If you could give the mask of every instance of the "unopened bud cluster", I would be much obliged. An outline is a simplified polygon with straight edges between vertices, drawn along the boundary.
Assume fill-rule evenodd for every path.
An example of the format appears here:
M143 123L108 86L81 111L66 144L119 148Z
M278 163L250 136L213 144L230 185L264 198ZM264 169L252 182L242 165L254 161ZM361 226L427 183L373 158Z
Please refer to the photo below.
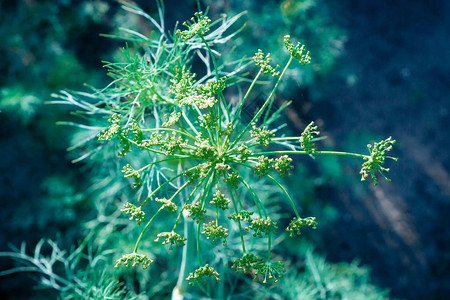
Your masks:
M286 229L287 232L289 232L289 237L293 237L296 235L300 235L301 231L300 230L304 227L311 227L315 230L317 225L316 219L315 217L299 218L294 217L291 221Z
M302 133L299 141L304 151L311 155L315 154L317 151L314 144L312 142L313 138L314 140L314 135L318 135L321 133L318 131L318 127L313 123L315 122L311 122L305 129Z
M389 172L390 169L382 166L384 164L386 156L386 152L391 150L396 141L390 137L387 139L379 142L375 142L373 146L369 144L367 146L370 152L370 156L366 156L364 159L365 161L362 166L360 173L362 175L361 180L362 181L366 180L370 175L375 185L379 184L378 183L375 173L377 171L390 183L390 179L385 176L382 172ZM397 160L397 158L388 157L395 160Z
M122 212L126 214L131 215L129 219L131 220L135 219L138 225L145 221L145 214L141 209L140 207L136 207L136 206L128 202L127 202L121 210L121 212Z
M141 265L144 270L152 265L153 261L153 260L144 255L139 254L135 253L130 253L132 254L127 254L123 255L120 259L118 259L116 263L115 268L119 268L119 265L124 265L125 267L129 267L131 263L131 267L136 267L137 265Z
M189 276L185 279L188 281L190 286L194 286L196 284L202 283L209 277L218 282L220 281L220 276L218 272L216 272L214 268L209 266L207 263L206 265L197 269L193 272L189 274Z

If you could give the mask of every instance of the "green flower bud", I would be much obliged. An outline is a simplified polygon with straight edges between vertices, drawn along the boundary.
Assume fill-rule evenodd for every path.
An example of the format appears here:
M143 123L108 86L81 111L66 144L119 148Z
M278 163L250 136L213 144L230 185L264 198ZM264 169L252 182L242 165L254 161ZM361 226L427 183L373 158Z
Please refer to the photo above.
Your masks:
M292 160L287 154L275 159L274 169L279 173L281 177L290 176L291 176L290 170L294 168L291 164Z
M314 138L313 134L314 135L319 135L320 133L317 126L316 127L313 121L305 128L305 129L302 133L299 141L304 151L311 155L315 154L317 150L316 151L315 145L311 142Z
M256 65L260 67L264 75L270 74L274 77L278 76L281 73L276 71L280 66L278 64L274 69L270 64L272 60L270 52L266 55L266 57L260 48L253 58L254 62L255 60Z
M190 286L194 286L196 284L204 282L207 277L212 277L215 281L219 282L220 280L219 276L220 277L219 273L215 271L215 269L206 264L206 265L197 269L193 272L189 274L189 275L186 279L187 281L191 281L189 283Z
M372 145L366 145L371 153L370 156L366 156L364 159L365 161L362 166L360 173L362 175L361 180L362 181L366 180L370 175L375 185L379 184L378 183L375 173L377 171L390 183L390 179L385 176L382 172L389 172L390 169L382 166L384 164L386 156L386 152L391 150L396 141L390 137L383 141L377 142ZM388 157L396 161L398 158Z
M213 196L212 200L210 202L211 204L220 209L224 210L228 209L228 206L231 201L225 197L225 195L218 190L216 190L216 192Z
M127 202L121 210L121 212L123 212L126 214L131 215L129 219L131 220L135 219L138 225L145 221L145 213L142 211L140 207L136 207L136 206L128 202Z
M174 245L176 247L184 246L187 239L173 231L171 232L163 232L158 234L156 240L155 238L155 242L159 242L160 239L163 238L162 245L170 244L169 245L169 249L172 250Z
M217 225L215 221L216 220L211 221L211 222L203 224L203 229L202 234L206 235L208 240L211 240L212 245L213 244L217 241L222 241L223 245L226 246L226 239L228 236L228 229L225 228L221 225Z
M303 65L309 64L311 60L311 57L309 56L310 52L308 50L305 54L304 52L306 51L305 46L298 42L297 45L292 44L289 35L284 36L284 43L286 48L291 55L291 56L295 58Z
M271 131L269 129L268 131L266 126L263 126L263 128L257 128L255 123L252 123L253 130L250 131L251 136L256 138L257 143L266 147L270 144L271 140L271 136L272 137L276 135Z
M177 30L175 34L184 40L187 40L198 35L204 36L209 30L209 25L211 21L208 17L203 15L203 12L197 12L194 14L197 19L197 20L193 17L191 18L191 22L187 21L182 24L187 27L188 27L188 29L183 31L179 30Z
M261 218L259 217L254 220L251 221L251 225L245 228L245 230L253 230L254 232L253 236L255 237L257 236L261 238L263 234L267 235L271 232L275 232L277 228L276 223L277 222L272 221L270 217L267 217L267 219Z
M115 269L119 267L119 265L124 265L125 267L129 267L131 262L132 263L131 265L132 267L136 267L138 265L142 265L142 266L144 270L152 265L153 261L153 260L144 255L139 254L135 253L130 253L132 254L126 254L116 261Z
M286 229L287 232L289 232L289 237L294 237L295 235L299 235L301 234L300 230L304 227L311 227L316 230L317 222L315 221L316 217L310 217L297 219L295 216L291 221Z
M255 275L255 280L257 279L258 275L263 275L264 281L263 279L263 283L267 283L268 278L269 279L273 279L275 283L279 279L276 277L280 277L286 272L284 262L278 261L280 262L261 262L255 265L255 269L256 271Z
M156 198L155 201L159 203L163 204L164 207L171 213L175 213L177 210L177 205L169 200L168 200L165 198Z
M258 177L262 177L268 174L269 170L272 169L271 162L272 164L273 159L269 159L268 157L262 155L262 156L257 157L258 161L253 168Z
M190 212L188 216L189 217L190 217L198 223L205 218L204 217L204 216L206 212L206 209L203 209L200 202L198 202L194 205L190 204L187 204L184 206L186 210L187 210Z
M250 272L254 269L255 265L258 265L264 260L253 254L247 253L242 256L242 257L237 259L233 262L232 269L233 269L238 273L245 273Z

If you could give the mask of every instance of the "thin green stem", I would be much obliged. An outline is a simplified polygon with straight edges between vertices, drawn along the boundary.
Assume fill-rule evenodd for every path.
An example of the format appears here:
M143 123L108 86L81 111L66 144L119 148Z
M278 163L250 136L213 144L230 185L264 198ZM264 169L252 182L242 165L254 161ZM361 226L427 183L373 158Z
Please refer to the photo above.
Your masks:
M276 180L270 175L267 175L267 177L271 180L281 189L284 194L288 199L292 207L297 218L300 219L300 217L295 205L292 198L290 196L286 189Z
M268 237L268 257L267 259L269 263L271 259L271 255L272 241L272 234L273 233L269 232Z
M327 155L348 156L362 158L369 157L371 156L360 154L347 152L331 151L317 151L312 154L313 155ZM270 151L266 152L261 152L254 154L250 155L252 156L269 155L276 155L291 154L295 155L296 154L305 155L309 155L309 153L305 151Z
M244 239L242 227L241 222L242 221L238 220L238 224L240 235L241 242L242 246L243 254L247 253L246 252L245 244ZM237 208L236 202L233 195L233 192L237 193L236 189L232 188L231 189L228 183L227 185L229 192L230 190L230 195L233 205L236 214L237 213L240 211Z
M187 182L182 185L184 186L182 186L173 194L169 200L170 201L171 201L183 190L189 185L189 181L187 181ZM177 218L173 228L172 231L175 231L179 221L181 218L182 213L180 213Z
M265 208L263 204L259 199L257 195L247 182L244 179L241 175L239 175L241 179L242 182L249 192L253 199L257 208L259 215L262 216L262 215L266 218L267 218L267 214ZM263 214L261 214L261 213L261 208L263 212Z
M216 79L217 82L219 79L219 75L216 61L213 53L207 42L201 34L200 37L203 43L205 44L208 51L210 55L214 68ZM219 145L221 126L221 107L220 103L224 101L223 97L219 97L220 100L219 103L217 111L218 115L218 141L217 145Z
M182 114L183 118L188 125L195 134L198 135L199 133L189 119L185 113L184 109L182 112Z
M243 136L249 129L252 125L252 123L256 123L261 114L262 114L271 101L277 89L289 66L293 60L293 57L291 56L275 85L271 93L268 98L260 109L251 120L237 138L236 138L231 147L235 147L234 146Z
M213 146L216 144L214 138L213 134L208 130L208 132L202 127L200 125L200 128L205 136L206 137L210 136L210 145ZM199 120L197 115L195 114L194 110L190 104L189 107L197 122L197 124L200 124L200 120Z
M134 248L134 253L137 253L137 250L141 240L144 234L148 228L154 220L159 213L163 210L164 206L162 206L153 216L150 220L146 225L139 236Z
M200 200L202 205L202 209L205 209L206 203L212 189L212 185L214 182L215 176L215 172L210 171L209 175L209 178L205 186L205 189L203 189L202 194ZM197 254L199 262L199 265L202 266L202 263L200 253L200 232L202 223L199 219L198 225L197 238ZM213 175L211 181L211 175ZM206 190L206 195L205 193Z
M143 208L148 201L149 200L161 189L166 186L166 185L171 183L171 182L184 175L184 173L181 173L172 178L162 184L147 197L140 206L141 210ZM192 167L185 171L186 172L190 171L196 168L197 167Z
M218 114L219 118L218 119L221 124L221 110L222 106L223 105L227 114L227 119L230 120L230 112L224 98L222 91L220 91L218 96L221 101L219 101L218 110ZM206 46L211 58L214 67L216 79L217 83L219 80L219 71L216 60L212 51L209 45L202 35L201 38L203 42ZM222 127L220 123L219 129Z
M163 155L168 156L165 152L159 150L153 149L149 147L142 148L148 151ZM184 156L175 154L171 154L170 156L181 159L188 158L193 157L191 156ZM127 141L128 141L134 145L138 147L140 147L138 143L130 139L127 139Z
M262 73L262 69L261 68L253 80L249 88L244 96L238 109L235 114L232 122L235 123L237 118L238 118L243 107L245 103L258 79Z
M277 138L272 138L271 141L279 141L294 140L298 140L301 138L299 137L281 137Z
M204 265L202 263L200 252L200 236L201 224L203 223L199 222L198 224L197 233L197 254L199 265L200 266Z
M138 170L135 171L137 172L141 172L156 164L157 164L168 161L176 160L180 160L179 156L174 158L170 158L156 161L149 164L145 166ZM190 158L190 156L186 156L185 158Z
M182 135L186 136L195 141L196 139L196 137L195 137L190 134L186 132L181 131L176 129L171 128L167 128L163 127L165 128L156 128L142 129L142 132L160 131L169 131L178 133Z

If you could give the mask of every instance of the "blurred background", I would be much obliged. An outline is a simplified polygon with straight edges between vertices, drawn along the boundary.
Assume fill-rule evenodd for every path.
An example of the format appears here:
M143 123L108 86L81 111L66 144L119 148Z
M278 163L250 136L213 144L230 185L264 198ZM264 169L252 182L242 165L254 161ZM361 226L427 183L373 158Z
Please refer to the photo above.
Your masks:
M393 136L398 141L392 155L400 158L387 175L393 183L382 181L375 187L359 180L359 162L338 158L317 159L313 161L297 160L295 174L286 181L306 215L316 215L320 226L305 237L315 250L335 270L358 259L360 268L380 290L391 290L385 298L420 299L448 299L450 292L450 134L450 50L450 2L443 0L396 0L364 1L342 0L239 0L203 0L200 5L208 8L213 19L223 13L234 15L246 10L244 29L233 43L237 55L252 56L259 48L271 53L275 61L283 58L281 39L286 33L311 48L312 65L309 69L293 68L277 97L280 103L292 99L292 104L286 111L291 130L299 132L313 119L327 138L321 145L343 151L365 152L367 143ZM84 83L98 87L106 86L109 81L101 60L111 61L125 43L99 35L115 33L119 27L133 28L145 33L151 31L151 25L124 11L116 1L32 0L0 1L0 202L0 251L9 251L9 244L18 247L23 241L32 246L42 238L58 239L62 247L69 248L85 236L89 226L80 226L98 218L98 194L87 192L93 189L93 174L87 163L71 163L75 156L65 151L76 139L73 129L55 124L61 120L70 120L72 108L46 104L51 94L63 89L84 90ZM56 295L31 289L30 274L20 273L0 277L0 293L10 299L30 299L41 293L43 299ZM176 22L190 18L197 9L197 2L165 0L166 28L173 28ZM157 13L154 1L134 1L149 14ZM7 270L15 266L14 260L1 257L0 270ZM304 260L292 244L285 254L295 260ZM113 206L102 209L114 211Z

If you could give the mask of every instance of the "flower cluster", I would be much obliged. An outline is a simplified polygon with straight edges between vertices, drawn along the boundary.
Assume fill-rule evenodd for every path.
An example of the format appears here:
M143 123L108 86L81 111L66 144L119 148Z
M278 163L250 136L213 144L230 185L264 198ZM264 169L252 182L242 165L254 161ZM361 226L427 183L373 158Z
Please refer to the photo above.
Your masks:
M164 116L167 120L162 124L162 127L169 127L177 123L181 116L181 112L175 112L175 111L171 113L169 117L166 113Z
M231 201L225 197L225 195L218 190L217 190L212 199L210 202L213 205L219 209L225 210L228 209L228 206Z
M278 64L274 69L270 64L272 61L271 54L269 53L265 56L260 48L253 58L257 66L261 67L262 72L266 75L269 74L275 77L280 75L280 72L276 71L280 66Z
M256 159L258 160L255 164L253 168L256 174L260 177L266 176L271 169L275 169L279 173L281 177L289 176L291 175L290 170L294 169L291 164L292 160L288 155L283 155L280 157L275 159L269 158L265 156L260 156Z
M230 173L229 173L225 180L225 181L232 189L237 187L241 180L240 176L238 172L232 172Z
M198 136L195 141L195 145L197 149L196 151L196 155L206 160L214 160L217 155L217 151L215 147L211 145L209 140L200 136Z
M249 157L253 154L248 148L245 144L241 144L239 148L238 149L239 153L238 158L241 162L243 162L247 161Z
M250 131L250 135L255 138L256 138L257 144L264 145L262 146L268 147L271 141L271 137L275 136L275 134L271 131L267 130L267 129L266 125L261 128L257 128L255 123L252 124L253 130Z
M211 21L208 17L203 15L203 12L197 12L194 14L197 19L196 21L194 17L191 18L191 22L187 21L186 21L182 24L187 27L188 27L188 30L180 31L182 30L177 30L176 33L181 39L186 40L198 35L202 36L210 30L208 25L212 22Z
M175 213L177 210L177 205L170 200L169 200L165 198L155 198L155 201L164 205L162 206L168 209L167 210L171 213Z
M234 131L234 127L233 123L228 123L224 126L226 127L220 132L221 136L230 136Z
M238 258L233 262L232 269L239 273L245 273L250 272L254 269L256 265L260 264L263 260L263 259L251 253L246 253L240 258Z
M270 159L267 157L262 155L262 156L257 157L258 161L254 166L253 168L255 173L257 174L259 178L264 176L268 174L269 170L273 168L271 164L273 160L274 159Z
M205 85L198 85L195 89L194 84L195 74L193 74L183 66L181 69L179 67L175 77L171 79L171 94L175 95L175 99L174 102L181 107L194 105L201 109L205 109L213 107L218 102L214 95L220 92L226 86L225 82L227 78L223 78L215 82L210 82Z
M139 254L135 253L130 253L132 254L126 254L116 261L115 269L119 267L119 265L124 265L125 267L129 267L131 262L132 263L131 265L132 267L136 267L138 265L142 265L142 266L144 270L152 265L153 261L153 260L144 255Z
M204 217L204 216L206 212L206 209L202 208L202 206L200 202L195 203L197 204L186 204L184 207L185 209L189 211L189 213L188 217L190 217L198 223L205 218Z
M251 221L251 217L253 214L253 212L245 211L240 211L242 212L235 213L228 216L228 219L233 220L237 222L240 221L244 221L249 222Z
M305 129L302 133L299 141L300 141L301 146L305 152L306 151L309 155L314 155L317 151L314 144L312 142L313 138L314 140L314 135L319 135L320 133L317 126L315 125L313 121L305 128Z
M224 163L224 160L221 161L223 162L216 162L214 168L217 171L227 171L231 169L231 168L228 164ZM221 174L223 174L222 172Z
M164 143L163 138L164 138L163 134L166 132L162 131L161 132L161 133L154 132L150 135L149 139L143 140L139 143L137 145L141 150L145 150L151 148L152 146L161 145Z
M185 244L186 238L185 238L179 234L173 231L169 232L163 232L158 234L156 240L155 238L155 242L159 242L160 239L163 238L162 245L170 244L169 245L169 249L172 250L174 245L176 247L184 246Z
M317 225L316 218L314 217L300 218L294 217L291 221L286 229L287 232L289 232L289 237L294 237L295 235L299 235L301 234L300 230L304 227L311 227L315 230Z
M211 80L206 83L207 84L199 84L197 87L197 92L200 94L205 95L211 97L218 94L223 91L226 87L226 82L228 78L229 77L225 76L216 81L215 80Z
M138 144L140 144L142 142L143 138L143 134L142 130L139 125L139 124L136 120L132 119L131 119L129 123L129 126L133 134L133 140Z
M257 236L261 238L263 234L267 235L272 232L275 232L277 228L276 223L277 222L272 221L270 217L267 217L266 219L259 217L251 221L251 225L245 228L248 232L248 230L252 230L254 231L253 236L255 237Z
M170 93L175 96L175 103L181 104L183 103L183 99L190 95L193 89L194 80L196 76L190 72L185 66L181 67L181 68L177 67L175 75L170 81L171 82L170 89Z
M256 264L255 267L256 271L255 276L255 281L257 278L259 274L263 275L263 283L267 283L267 279L272 279L276 282L279 280L276 278L282 276L285 272L285 266L284 262L278 261L280 262L265 262Z
M178 135L175 131L170 134L168 132L165 136L165 137L164 141L161 146L161 150L164 151L166 155L171 155L178 151L179 151L183 150L186 146L187 144L187 140Z
M112 124L108 128L97 135L98 140L111 140L116 136L119 140L120 144L122 145L122 149L118 153L119 156L126 156L131 150L131 144L128 138L129 133L132 128L127 128L123 129L121 126L121 115L116 113L111 116L111 118L107 121Z
M136 188L140 187L142 185L142 181L141 176L137 171L132 168L130 164L127 164L127 165L123 167L122 173L123 173L125 178L133 177L134 181L133 185L135 189Z
M209 266L207 263L206 265L197 269L193 272L189 274L189 276L185 279L190 282L189 283L190 286L194 286L197 283L201 283L205 281L207 277L212 277L215 281L219 282L220 280L220 276L218 272L216 272L214 268Z
M375 171L377 171L390 183L390 179L385 176L382 172L389 172L390 169L382 166L384 164L386 156L386 152L391 150L396 141L390 137L387 139L379 142L375 142L373 146L369 144L367 146L370 152L370 156L366 156L364 159L365 161L362 166L360 173L362 176L361 181L366 180L370 175L375 185L379 184L375 175ZM387 157L396 161L397 161L397 158Z
M138 225L145 221L145 214L141 209L141 207L137 207L129 202L128 201L120 211L126 214L131 215L129 219L131 220L135 219Z
M200 178L205 178L209 172L212 165L211 162L205 162L205 163L197 165L197 166L189 170L186 170L183 174L187 177L188 177L189 182L193 183L197 182Z
M122 115L114 113L108 121L111 125L108 128L97 135L99 141L100 140L111 140L114 136L120 132L121 128L121 116Z
M291 56L295 58L303 65L309 64L311 60L310 53L308 50L305 54L305 50L306 52L305 46L298 42L297 45L292 44L290 39L290 35L286 35L285 37L284 35L284 43L286 48L291 55Z
M216 123L217 117L214 112L211 112L211 113L200 115L198 118L200 122L199 125L202 127L210 129L214 128L214 127Z
M274 165L275 170L279 173L281 177L291 176L290 170L294 168L291 164L292 160L288 155L284 155L274 160L276 161L275 162Z
M202 234L206 235L206 237L209 241L211 238L211 244L215 244L216 241L222 241L222 242L224 246L228 243L226 243L226 239L228 236L228 229L225 228L221 225L217 225L215 220L212 221L204 224L203 225L203 229Z
M217 101L214 97L201 94L200 94L195 93L184 99L185 102L181 104L192 105L194 104L201 109L205 109L213 107Z

